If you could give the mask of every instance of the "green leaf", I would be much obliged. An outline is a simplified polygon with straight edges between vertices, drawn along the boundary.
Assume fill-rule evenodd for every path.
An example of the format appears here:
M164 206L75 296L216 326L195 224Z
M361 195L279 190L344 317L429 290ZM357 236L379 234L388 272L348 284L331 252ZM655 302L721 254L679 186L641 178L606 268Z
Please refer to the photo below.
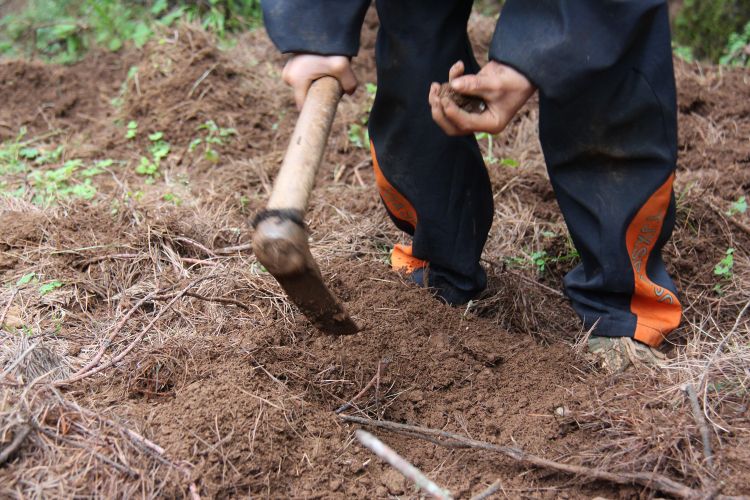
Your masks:
M41 153L35 148L22 148L21 150L20 148L18 155L24 159L33 160L38 157L39 157Z
M168 7L168 3L167 0L156 0L153 4L150 10L153 15L158 15L165 11Z
M196 138L191 141L189 145L189 151L192 152L196 149L197 146L201 144L202 140L202 138Z
M45 284L39 287L39 291L40 295L44 296L57 289L63 286L63 283L57 280Z
M730 208L726 213L727 215L732 216L738 213L744 214L747 212L748 206L747 201L745 196L741 196L732 204Z
M519 162L511 158L503 158L500 162L501 165L506 166L511 168L515 168L519 166Z
M35 277L35 273L31 272L24 275L17 281L16 286L22 286L27 284L31 282Z
M138 127L138 123L135 121L131 121L127 123L127 127L126 138L129 139L134 139L137 135Z
M121 39L118 37L112 37L107 44L107 48L112 52L116 52L122 48L123 43Z
M137 23L134 31L132 37L134 43L137 48L143 47L152 35L153 33L152 31L145 22L141 21L142 22Z
M162 139L164 135L162 132L154 132L156 133L149 134L148 137L150 141L154 142L158 141Z
M204 155L207 160L213 163L214 163L218 162L219 158L219 153L211 148L207 148L205 151Z
M95 162L95 166L101 168L107 168L113 165L114 164L114 160L110 159L105 159L103 160L99 160Z

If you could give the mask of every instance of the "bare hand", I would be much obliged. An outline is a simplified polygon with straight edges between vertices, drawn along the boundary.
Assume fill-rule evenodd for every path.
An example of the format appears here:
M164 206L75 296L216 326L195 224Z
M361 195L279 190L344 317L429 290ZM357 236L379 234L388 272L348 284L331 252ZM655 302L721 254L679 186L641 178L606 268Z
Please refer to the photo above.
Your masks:
M513 68L491 60L477 75L464 75L464 64L460 61L452 66L449 72L449 81L452 88L458 93L477 96L484 100L487 108L481 113L469 113L463 110L447 97L438 96L440 86L437 82L430 85L429 99L433 119L447 135L453 136L466 135L476 132L501 133L516 113L531 96L536 89L527 78Z
M345 56L323 56L311 54L296 54L288 61L283 70L282 77L285 82L293 88L295 101L298 109L301 109L312 82L324 76L332 76L338 79L344 91L348 94L352 94L356 89L358 82L351 68L349 58Z

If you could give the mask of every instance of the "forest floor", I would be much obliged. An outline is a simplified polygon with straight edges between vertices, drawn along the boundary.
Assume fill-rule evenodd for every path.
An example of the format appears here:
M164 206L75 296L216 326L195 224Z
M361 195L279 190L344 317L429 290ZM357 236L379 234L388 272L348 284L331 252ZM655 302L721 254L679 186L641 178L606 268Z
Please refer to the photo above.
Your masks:
M750 72L675 62L679 95L679 165L676 185L678 226L664 253L685 305L685 319L665 350L670 359L667 370L609 375L592 366L581 347L586 336L561 292L561 277L578 262L547 177L537 137L537 103L530 102L491 146L481 139L495 193L495 220L484 255L490 285L482 297L463 308L447 307L388 268L388 250L405 239L387 219L376 191L364 129L376 82L373 50L377 19L369 14L355 67L363 86L341 103L308 214L312 250L328 282L364 330L355 336L332 337L319 334L287 301L273 278L257 263L249 247L252 215L263 206L297 116L291 93L279 79L283 61L262 30L245 34L227 51L201 29L183 26L140 49L121 53L93 52L74 66L56 66L20 60L0 62L0 282L0 462L0 497L142 496L264 496L278 498L419 497L415 487L353 439L354 426L333 412L360 392L379 371L380 378L345 414L437 428L501 445L512 445L554 461L620 472L657 472L705 494L750 495L750 286L750 215L742 201L750 186ZM510 498L651 497L660 494L648 486L614 484L537 468L485 450L447 448L417 437L374 431L380 438L457 497L468 498L500 479L499 494ZM469 27L479 58L485 60L493 25L489 18L473 16ZM692 413L686 383L695 389L702 418ZM703 428L713 448L709 458L700 432ZM21 445L5 457L15 439Z

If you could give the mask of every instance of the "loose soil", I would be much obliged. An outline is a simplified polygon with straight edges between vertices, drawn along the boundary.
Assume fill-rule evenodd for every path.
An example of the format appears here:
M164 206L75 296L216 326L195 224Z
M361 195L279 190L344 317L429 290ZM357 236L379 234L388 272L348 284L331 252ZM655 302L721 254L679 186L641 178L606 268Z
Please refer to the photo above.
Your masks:
M747 392L727 394L714 420L732 431L713 434L717 466L714 481L705 467L699 431L673 376L645 373L610 376L593 367L576 346L583 332L559 290L562 276L576 264L546 173L536 137L537 103L529 103L495 144L492 155L515 160L519 167L489 164L496 200L496 219L484 257L491 283L482 298L463 309L450 308L387 268L387 248L404 239L385 218L376 192L367 150L349 139L350 123L362 123L372 98L362 89L341 103L308 216L313 250L327 281L363 329L358 335L335 337L319 334L288 302L248 249L251 216L262 207L297 116L291 94L279 80L283 60L260 30L243 36L233 50L220 51L214 39L195 27L183 27L141 50L123 54L93 53L77 65L60 67L25 61L0 61L0 140L12 141L23 126L40 147L65 144L64 159L117 160L106 176L96 176L97 198L39 208L24 200L4 199L0 216L0 279L12 284L29 271L66 285L40 298L35 288L22 288L9 311L4 340L19 332L10 325L32 325L32 338L41 340L73 372L90 360L117 321L145 294L208 276L195 290L200 296L232 300L217 303L193 296L179 299L116 366L62 389L41 421L57 432L35 435L0 472L2 496L148 495L185 496L191 482L204 497L341 498L417 498L415 488L353 440L354 426L342 423L333 412L367 385L381 364L387 364L378 386L359 399L349 413L444 429L500 444L512 444L551 459L624 471L658 471L698 489L723 482L722 494L750 494ZM678 227L665 255L687 305L686 320L667 349L674 359L689 351L702 317L729 331L748 297L743 284L750 235L748 214L725 215L731 204L750 189L750 72L676 63L679 92L680 152L678 179ZM468 498L499 478L508 497L555 498L653 496L649 490L595 483L527 467L481 451L448 450L425 441L377 432L382 439L458 497ZM158 130L172 146L153 185L133 170ZM152 300L130 318L105 357L120 350L165 307L166 300ZM208 119L237 131L217 148L217 163L190 145ZM355 68L362 82L375 82L373 47L378 18L369 13ZM163 448L169 462L186 466L189 478L146 449L122 446L128 427ZM714 268L730 246L735 249L735 277L718 296ZM472 16L471 32L478 54L485 56L493 21ZM117 423L117 428L92 420L58 401L67 401ZM543 273L529 260L532 252L546 252ZM125 138L125 123L138 121L137 139ZM89 451L74 445L93 438Z

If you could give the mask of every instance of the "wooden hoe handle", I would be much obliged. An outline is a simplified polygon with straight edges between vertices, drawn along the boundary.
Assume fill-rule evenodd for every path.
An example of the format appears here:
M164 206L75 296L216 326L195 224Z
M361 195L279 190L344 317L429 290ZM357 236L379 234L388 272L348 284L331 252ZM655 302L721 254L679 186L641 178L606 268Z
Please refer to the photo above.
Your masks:
M339 81L332 77L323 77L311 85L275 183L266 209L256 216L253 249L258 259L276 279L290 298L317 328L324 332L334 334L350 334L358 331L358 326L346 312L342 304L328 288L308 246L308 235L304 225L304 219L315 178L322 159L338 103L343 95Z
M297 122L289 145L267 206L268 210L280 209L300 211L303 216L307 209L309 197L312 190L317 171L320 165L338 104L342 96L342 89L338 80L332 77L324 77L312 83Z

